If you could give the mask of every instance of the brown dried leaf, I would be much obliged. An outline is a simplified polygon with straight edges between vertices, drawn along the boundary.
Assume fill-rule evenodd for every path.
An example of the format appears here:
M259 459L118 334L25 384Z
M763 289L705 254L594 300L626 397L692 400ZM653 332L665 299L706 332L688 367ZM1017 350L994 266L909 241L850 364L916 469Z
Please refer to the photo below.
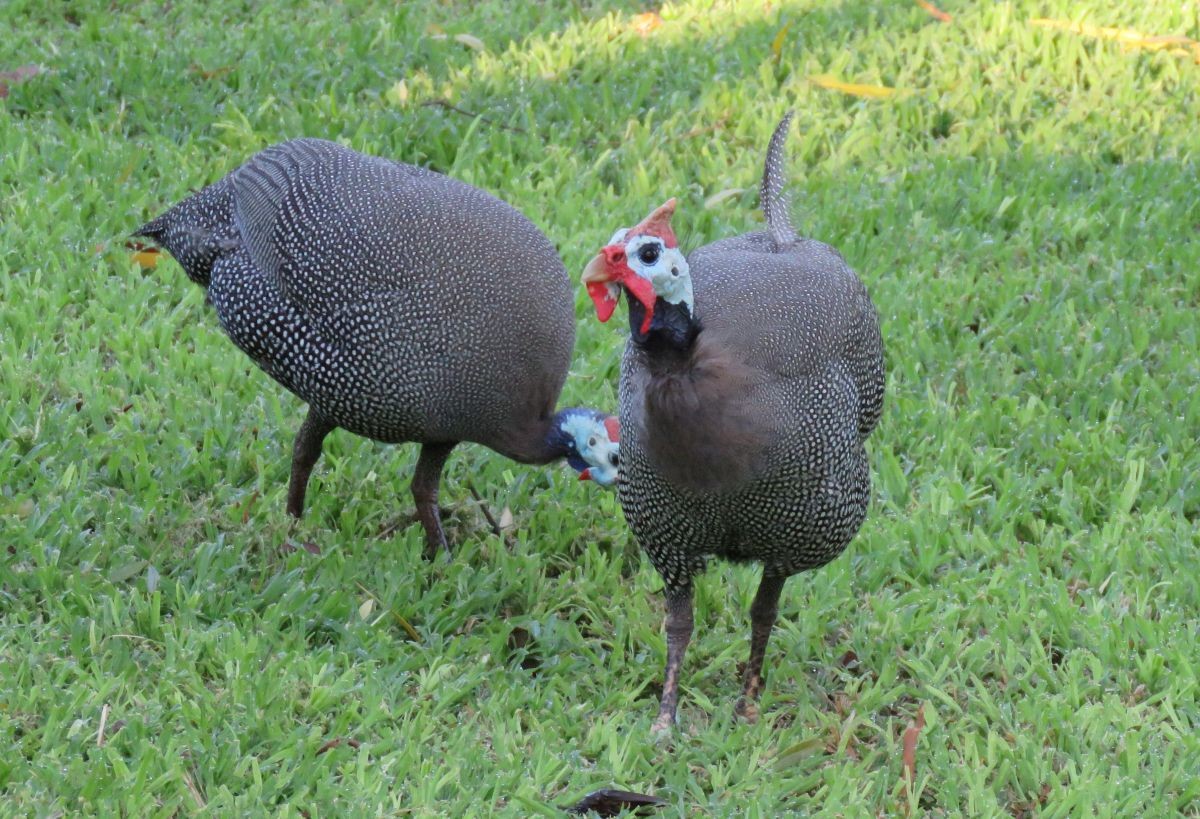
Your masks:
M320 549L316 544L309 542L302 542L297 544L287 541L282 545L281 550L285 554L294 552L302 549L312 555L320 555Z
M334 748L338 747L343 744L345 744L352 748L357 749L361 746L361 742L352 738L347 738L339 737L328 741L321 746L317 751L315 755L319 756Z
M953 20L951 15L943 11L927 0L915 0L918 6L924 10L933 17L941 22L948 23Z
M654 31L663 25L663 21L660 15L655 12L647 12L634 16L631 21L631 27L640 37L648 37Z
M916 718L904 732L902 739L902 759L906 778L911 785L915 780L916 760L915 756L917 742L921 732L925 726L924 707L923 703L919 706Z
M8 97L10 86L18 84L27 80L45 71L41 66L34 64L29 64L7 71L0 71L0 99Z
M188 70L193 74L198 76L203 79L208 80L216 79L233 71L233 66L223 66L213 69L208 70L204 69L197 64L191 64Z

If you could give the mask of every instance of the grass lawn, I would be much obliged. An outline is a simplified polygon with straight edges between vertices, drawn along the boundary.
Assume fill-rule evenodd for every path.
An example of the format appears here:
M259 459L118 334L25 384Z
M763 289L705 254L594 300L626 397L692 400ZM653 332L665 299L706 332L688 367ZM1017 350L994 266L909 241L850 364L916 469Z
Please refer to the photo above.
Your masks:
M0 5L0 72L36 64L0 105L0 815L552 816L596 787L651 791L672 803L661 815L1200 816L1200 445L1200 127L1200 70L1193 45L1033 25L1035 17L1200 38L1200 21L1186 3L939 1L950 23L907 1L679 2L642 19L643 6L601 2L506 3L58 2L8 0ZM685 667L680 733L669 744L649 739L664 657L659 580L630 538L614 495L577 482L568 469L526 469L475 446L452 457L442 491L456 557L424 562L407 486L416 451L333 434L311 484L309 514L294 530L283 510L291 444L304 407L236 351L174 261L143 270L123 244L132 228L277 140L308 134L444 171L510 200L554 239L573 275L612 232L674 194L686 248L758 226L756 189L770 130L788 107L798 112L790 148L796 220L803 233L838 246L867 283L882 317L890 380L884 419L870 442L877 500L860 535L838 562L788 583L769 657L761 723L732 719L757 571L715 564L697 588L697 631ZM580 288L577 357L563 401L613 408L624 321L599 326ZM822 87L823 78L900 90L881 99ZM912 783L906 782L902 738L922 710ZM493 535L480 505L514 522L506 539Z

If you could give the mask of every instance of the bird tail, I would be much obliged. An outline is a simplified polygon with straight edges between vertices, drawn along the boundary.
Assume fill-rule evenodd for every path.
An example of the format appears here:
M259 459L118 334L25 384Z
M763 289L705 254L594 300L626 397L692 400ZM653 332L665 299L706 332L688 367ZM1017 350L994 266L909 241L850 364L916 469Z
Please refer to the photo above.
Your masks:
M169 252L180 264L190 279L207 288L210 282L212 266L217 257L237 246L227 193L219 182L203 190L171 208L161 215L135 230L131 236L149 239Z
M769 143L760 191L760 200L775 250L780 251L794 243L798 237L792 224L790 212L790 198L784 190L787 179L785 144L794 112L789 111L784 116L774 131Z
M167 234L169 212L158 217L143 225L130 235L134 237L148 238L158 244L164 244L164 240Z

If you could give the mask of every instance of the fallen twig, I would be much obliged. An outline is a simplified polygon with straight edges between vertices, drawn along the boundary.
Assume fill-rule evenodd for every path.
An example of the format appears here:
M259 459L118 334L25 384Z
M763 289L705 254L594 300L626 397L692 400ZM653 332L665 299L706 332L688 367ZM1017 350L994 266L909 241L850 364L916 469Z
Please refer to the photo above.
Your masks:
M440 107L460 114L472 118L477 118L482 122L494 125L502 129L517 133L526 134L527 131L517 126L511 126L485 116L467 110L459 107L444 99L435 99L421 103L422 107Z

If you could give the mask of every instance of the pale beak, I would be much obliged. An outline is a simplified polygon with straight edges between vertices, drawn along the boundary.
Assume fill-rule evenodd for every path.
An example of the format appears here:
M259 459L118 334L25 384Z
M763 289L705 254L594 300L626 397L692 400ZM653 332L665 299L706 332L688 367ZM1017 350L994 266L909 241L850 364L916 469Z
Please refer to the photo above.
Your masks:
M581 275L581 281L586 284L599 283L607 283L612 281L604 255L602 253L596 255L585 267Z

